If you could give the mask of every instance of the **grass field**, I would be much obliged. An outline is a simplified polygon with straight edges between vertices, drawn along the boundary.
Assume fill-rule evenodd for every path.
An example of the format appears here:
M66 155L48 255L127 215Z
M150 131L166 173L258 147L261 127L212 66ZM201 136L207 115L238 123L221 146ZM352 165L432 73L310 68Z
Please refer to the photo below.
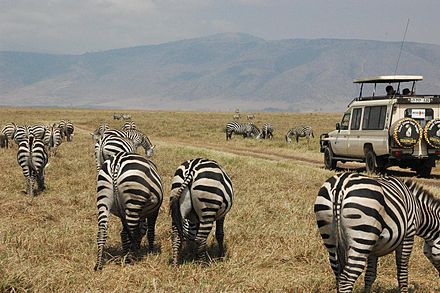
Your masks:
M335 289L334 276L316 226L313 204L321 184L335 173L322 168L322 156L319 152L319 134L331 130L340 118L339 114L312 113L302 114L272 113L257 113L255 123L260 126L264 122L271 122L275 129L275 138L271 141L256 141L235 136L231 141L225 142L224 126L232 117L232 113L218 113L129 111L140 130L147 134L156 146L154 158L164 185L164 200L156 226L156 242L161 252L146 255L132 265L121 265L120 220L112 216L109 225L109 236L105 251L107 261L102 272L94 272L96 257L97 210L95 205L96 171L93 152L93 142L89 134L102 121L119 128L122 122L112 120L113 110L22 109L0 108L0 125L12 121L18 124L51 123L70 118L76 127L73 143L64 142L46 170L47 190L33 199L24 194L26 184L20 168L16 161L17 148L0 150L0 291L29 292L199 292L275 291L328 292ZM171 267L171 220L168 214L168 200L171 180L177 166L185 160L201 156L217 160L226 170L232 179L235 191L235 202L225 221L225 241L227 252L224 261L215 260L209 267L200 266L187 255L185 263L177 268ZM421 252L422 242L418 238L410 261L409 280L413 292L440 292L438 274ZM397 284L394 256L390 255L380 259L377 279L373 288L374 292L395 292ZM301 124L310 124L315 130L315 136L309 147L304 140L299 144L287 145L283 137L288 129ZM211 236L209 254L214 257L218 251ZM356 292L361 292L363 277L356 284ZM436 194L440 194L439 188L429 187Z

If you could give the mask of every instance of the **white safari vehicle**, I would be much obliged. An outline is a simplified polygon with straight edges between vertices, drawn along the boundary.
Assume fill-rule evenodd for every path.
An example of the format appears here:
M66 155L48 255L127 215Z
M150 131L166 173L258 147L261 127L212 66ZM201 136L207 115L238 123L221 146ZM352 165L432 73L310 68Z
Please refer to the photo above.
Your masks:
M324 155L324 164L327 169L335 169L337 162L347 162L352 161L365 162L367 172L383 172L387 167L396 166L403 168L410 168L422 177L429 177L436 160L440 158L440 95L416 94L416 83L422 80L423 76L411 75L392 75L353 80L360 85L360 95L350 103L340 123L336 123L336 130L320 135L320 150ZM369 94L365 94L367 86Z

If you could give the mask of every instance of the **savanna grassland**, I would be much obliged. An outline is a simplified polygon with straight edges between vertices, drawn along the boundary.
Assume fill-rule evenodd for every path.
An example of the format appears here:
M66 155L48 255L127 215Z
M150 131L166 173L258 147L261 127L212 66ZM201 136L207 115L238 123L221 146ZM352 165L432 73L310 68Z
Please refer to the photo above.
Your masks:
M96 169L93 152L93 144L90 134L102 121L119 128L123 122L112 120L113 111L96 110L34 109L0 108L0 125L12 121L18 124L50 123L69 118L76 126L73 142L61 144L56 158L50 158L46 173L46 190L33 199L24 194L26 183L16 159L17 146L11 149L0 149L0 291L29 292L204 292L272 291L327 292L335 290L335 281L315 223L313 204L321 184L335 173L322 168L322 156L319 152L319 134L331 130L340 118L340 114L309 113L305 114L271 113L256 113L255 123L259 126L264 122L271 122L275 129L273 141L257 141L236 136L230 141L225 141L224 126L232 117L231 113L170 112L150 111L128 111L140 130L147 134L156 147L153 159L157 166L164 185L164 198L156 228L157 253L144 254L142 259L130 265L121 264L120 220L113 216L109 223L109 235L105 250L106 262L102 272L95 272L97 223L96 194ZM201 156L217 160L226 170L232 179L235 192L235 202L225 221L225 241L227 252L224 260L215 260L206 268L195 262L191 254L184 255L184 263L177 268L171 267L171 220L168 214L168 200L171 180L178 165L185 160ZM409 273L410 286L414 292L440 291L439 278L434 269L422 253L422 242L418 238L411 259ZM374 292L395 292L397 285L394 255L380 258L377 279L373 288ZM315 130L315 136L309 147L305 141L287 146L284 136L288 129L299 124L310 124ZM217 252L214 237L210 237L209 253L214 259ZM356 283L356 293L361 291L363 278ZM440 194L437 187L428 187L436 194ZM146 249L144 240L142 250Z

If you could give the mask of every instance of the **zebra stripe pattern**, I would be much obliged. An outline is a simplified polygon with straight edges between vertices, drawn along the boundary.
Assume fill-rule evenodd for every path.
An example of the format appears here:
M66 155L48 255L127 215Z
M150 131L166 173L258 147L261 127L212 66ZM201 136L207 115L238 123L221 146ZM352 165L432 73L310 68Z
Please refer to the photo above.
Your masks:
M28 140L29 135L30 131L30 127L28 126L17 126L13 138L16 144L19 146L22 141Z
M49 127L45 133L43 140L44 144L48 147L49 154L50 156L54 156L56 155L56 151L58 147L62 142L62 138L60 129L59 129L55 124L50 127Z
M154 155L154 150L155 146L154 146L146 135L141 132L137 130L122 131L114 129L110 129L110 130L105 131L104 136L111 135L122 137L132 140L136 149L141 145L144 149L145 153L147 157L150 157Z
M73 123L69 120L61 120L58 126L61 132L62 137L64 140L64 136L65 137L67 141L71 141L74 131L74 127Z
M36 124L28 127L28 131L30 134L31 132L33 136L38 139L44 139L45 134L48 128L46 125L40 124Z
M338 292L352 292L354 284L367 265L365 280L365 291L369 292L376 277L376 273L378 257L395 251L396 255L397 273L400 292L408 292L408 264L414 241L415 234L425 239L424 250L425 254L440 274L440 200L435 197L410 180L404 182L394 177L371 178L364 175L349 173L342 173L329 178L320 189L314 206L317 222L324 244L328 251L330 263L336 278Z
M39 191L43 191L45 189L44 182L44 169L48 161L48 157L43 141L34 137L33 135L30 135L28 139L21 141L18 148L17 159L18 163L21 167L24 175L27 179L28 183L27 191L29 196L34 196L34 183L37 179L38 189Z
M125 122L121 129L121 130L125 131L132 130L136 130L136 126L135 122L131 121L127 121L129 122Z
M228 140L232 138L232 134L241 135L245 138L254 136L258 136L260 134L260 130L254 124L250 123L240 123L235 121L231 121L226 124L225 130L226 136L226 140Z
M272 139L273 137L273 132L274 130L271 124L267 123L264 123L262 127L262 129L260 133L257 137L257 139L261 139L259 138L266 139Z
M90 134L95 142L97 142L101 137L104 133L106 131L110 129L107 123L101 123L95 131L91 133Z
M110 212L120 218L123 226L121 234L121 239L124 255L130 252L135 252L139 249L142 238L145 234L144 226L146 220L148 242L150 251L153 250L155 234L155 224L163 198L163 193L162 182L155 165L149 160L137 154L118 153L113 159L105 161L97 176L97 193L98 227L97 240L98 248L97 261L95 266L95 270L101 270L103 266L103 251L107 237L108 221Z
M216 223L216 230L215 234L219 248L219 257L224 256L224 249L223 245L224 233L223 229L225 216L229 211L232 205L233 199L233 191L232 182L222 167L216 162L212 160L201 158L186 161L178 167L173 178L170 202L170 211L172 219L173 245L173 264L177 265L182 240L188 240L195 241L198 245L198 254L199 260L207 264L206 241L215 221Z
M130 153L136 153L136 148L132 140L123 137L112 135L107 135L102 137L95 145L95 156L97 167L97 171L99 171L103 163L107 160L121 152Z
M7 146L8 147L12 147L12 143L14 139L14 137L17 127L15 123L11 122L6 124L2 127L1 133L5 135L7 141L10 142L10 146L8 142Z
M307 140L308 144L310 143L310 139L315 137L314 136L313 130L311 126L298 126L300 127L293 128L288 131L285 137L287 142L287 143L291 143L292 139L290 138L294 137L295 138L297 143L299 142L299 138L301 137L305 137Z

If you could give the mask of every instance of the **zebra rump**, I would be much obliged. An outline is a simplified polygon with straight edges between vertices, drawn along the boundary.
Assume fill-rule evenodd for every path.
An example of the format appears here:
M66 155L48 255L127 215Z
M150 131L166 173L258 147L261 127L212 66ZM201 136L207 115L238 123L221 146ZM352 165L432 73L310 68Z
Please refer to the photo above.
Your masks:
M120 218L123 226L121 234L121 239L124 255L130 252L136 253L140 247L143 236L147 234L149 250L153 250L155 234L155 224L163 198L163 191L161 179L153 162L139 155L135 154L120 153L104 163L98 174L97 181L97 195L98 225L97 242L98 246L97 261L95 266L95 270L101 270L103 266L103 250L107 238L108 220L111 213Z
M12 146L14 140L14 136L17 128L16 124L12 122L5 124L2 128L1 133L5 135L6 137L6 141L8 141L8 143L6 146L7 148ZM10 146L9 144L10 142Z
M321 186L314 207L318 227L325 246L328 250L330 265L336 277L337 288L338 292L352 292L354 283L367 266L365 277L365 291L369 292L376 277L377 263L379 257L395 251L396 255L397 275L399 283L400 292L408 292L408 263L414 241L415 234L425 239L424 250L425 254L440 274L440 200L429 193L410 180L403 182L399 179L391 176L374 178L359 174L349 173L341 173L330 178Z
M49 155L55 156L56 154L56 150L61 143L62 143L62 139L60 130L54 123L54 125L48 128L44 135L43 141L46 146L48 147Z
M48 157L43 141L35 138L31 134L28 139L22 141L19 145L17 156L17 160L22 169L24 175L28 182L28 186L27 189L28 195L33 196L34 194L34 184L35 178L37 181L39 191L43 191L45 189L44 182L44 169L48 161Z
M133 141L130 140L124 137L120 137L115 135L108 135L101 137L99 141L95 145L95 158L97 166L97 170L99 171L103 163L107 160L113 157L121 152L130 153L135 153L136 151Z
M201 158L186 161L179 166L176 171L172 182L170 202L170 212L172 220L173 238L173 264L177 265L182 240L188 240L195 241L198 245L197 253L200 261L207 264L206 243L209 234L216 221L216 231L215 233L219 248L219 257L224 256L223 240L224 236L223 228L225 215L229 212L232 205L233 199L233 189L231 180L222 167L216 162L212 160Z

